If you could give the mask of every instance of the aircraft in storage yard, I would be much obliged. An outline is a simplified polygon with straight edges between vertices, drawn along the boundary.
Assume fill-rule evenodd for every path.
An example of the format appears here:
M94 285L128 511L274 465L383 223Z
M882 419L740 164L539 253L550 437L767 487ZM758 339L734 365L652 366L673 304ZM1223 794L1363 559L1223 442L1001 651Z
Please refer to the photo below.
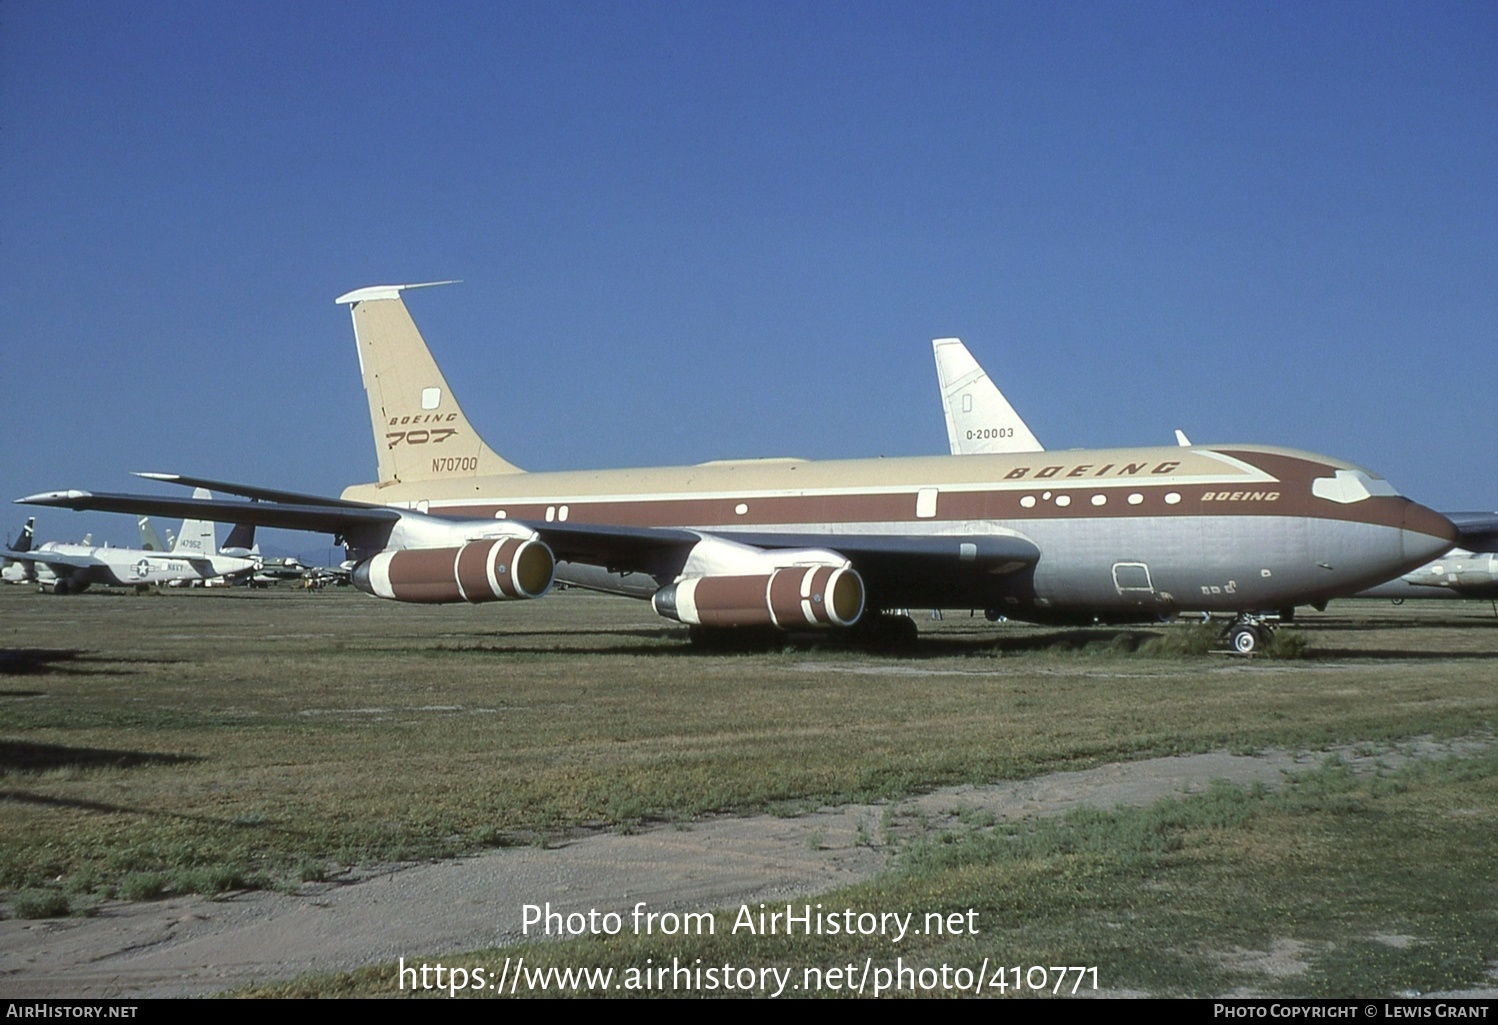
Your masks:
M474 602L541 597L555 581L650 600L658 614L688 624L701 639L735 628L843 629L908 640L915 623L882 611L910 607L983 608L1013 619L1059 623L1144 621L1180 608L1236 614L1230 643L1251 651L1269 628L1256 611L1315 602L1398 576L1452 547L1458 531L1446 518L1403 497L1377 475L1347 462L1295 450L1245 445L1143 448L833 461L762 459L679 467L543 473L523 472L488 447L470 425L405 307L401 294L416 284L360 288L336 300L350 308L378 455L378 481L349 487L337 500L167 473L143 476L253 498L247 502L65 491L30 496L22 502L71 508L200 517L333 533L348 547L358 588L400 602Z
M181 530L169 552L149 547L137 549L92 545L87 539L81 544L49 542L33 548L4 551L4 557L16 564L5 568L7 573L20 566L23 582L35 582L41 590L60 595L81 593L93 585L144 588L160 584L199 583L249 573L256 569L256 561L233 549L218 550L212 517L184 520ZM212 501L208 491L200 489L195 492L198 501Z

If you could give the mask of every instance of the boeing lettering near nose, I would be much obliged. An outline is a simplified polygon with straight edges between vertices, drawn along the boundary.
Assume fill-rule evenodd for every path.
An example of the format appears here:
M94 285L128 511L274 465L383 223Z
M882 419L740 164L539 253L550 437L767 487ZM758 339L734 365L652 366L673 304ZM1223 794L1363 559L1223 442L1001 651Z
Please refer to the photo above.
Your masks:
M359 588L400 602L472 602L541 597L555 580L647 600L663 616L693 625L695 637L745 627L814 628L909 634L914 623L886 611L914 607L984 608L1007 617L1042 622L1130 621L1186 608L1253 616L1258 611L1312 603L1396 576L1449 549L1458 534L1448 519L1401 496L1377 474L1341 460L1296 450L1249 445L1046 451L1038 448L981 455L830 461L775 459L725 461L689 466L550 473L521 471L476 434L407 311L401 294L415 285L360 288L337 299L350 310L377 451L378 478L330 499L171 474L147 476L258 499L255 503L69 491L30 496L24 502L73 508L201 517L334 533L348 546Z

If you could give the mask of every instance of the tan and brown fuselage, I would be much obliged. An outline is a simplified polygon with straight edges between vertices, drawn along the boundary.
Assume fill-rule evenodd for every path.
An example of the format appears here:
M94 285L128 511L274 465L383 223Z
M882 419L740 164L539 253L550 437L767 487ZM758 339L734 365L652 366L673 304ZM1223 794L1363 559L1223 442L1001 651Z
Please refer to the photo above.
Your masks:
M342 497L450 517L546 524L595 524L644 528L678 528L760 543L766 535L813 535L835 550L839 536L950 538L955 543L951 565L916 574L865 574L871 607L978 607L1026 618L1128 617L1180 610L1228 611L1283 608L1345 594L1413 568L1449 547L1456 533L1447 520L1384 487L1364 497L1321 498L1316 481L1380 480L1350 463L1287 449L1231 445L833 461L753 460L679 467L455 477L350 487ZM1022 537L1041 551L1033 568L1018 573L965 563L956 552L963 538ZM620 593L640 594L641 583L621 577ZM598 586L597 573L582 573L588 586ZM565 563L557 577L570 579Z

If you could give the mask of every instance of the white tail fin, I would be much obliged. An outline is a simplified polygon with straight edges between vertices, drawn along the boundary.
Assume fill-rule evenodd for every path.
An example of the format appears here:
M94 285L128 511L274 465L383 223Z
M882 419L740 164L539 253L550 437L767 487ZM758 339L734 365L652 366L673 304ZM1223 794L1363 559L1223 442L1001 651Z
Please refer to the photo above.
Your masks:
M218 553L215 532L215 525L212 521L202 520L184 519L180 532L171 549L171 553L187 556L212 556ZM212 494L205 488L195 488L193 494L194 499L212 499Z
M364 386L367 394L378 459L379 483L389 483L461 478L522 471L489 448L467 420L400 297L403 290L427 285L396 285L361 288L339 297L336 302L350 305Z
M958 338L933 339L933 346L951 453L955 455L991 453L1037 452L1045 449Z
M148 551L157 551L164 552L168 550L161 540L153 524L148 516L142 515L137 517L142 549Z

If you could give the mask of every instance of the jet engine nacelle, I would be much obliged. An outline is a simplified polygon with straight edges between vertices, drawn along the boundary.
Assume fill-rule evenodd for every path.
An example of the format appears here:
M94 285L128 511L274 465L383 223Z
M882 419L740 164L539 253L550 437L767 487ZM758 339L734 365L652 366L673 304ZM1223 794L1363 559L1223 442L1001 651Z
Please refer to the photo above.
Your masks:
M686 579L661 589L651 601L659 615L687 624L714 627L774 626L786 630L852 626L863 613L865 595L863 583L856 571L848 567L802 566L778 569L766 574L705 576Z
M555 563L552 551L539 540L510 537L470 542L459 547L383 551L357 565L350 576L354 585L368 594L399 601L429 603L483 602L541 597L552 587Z

